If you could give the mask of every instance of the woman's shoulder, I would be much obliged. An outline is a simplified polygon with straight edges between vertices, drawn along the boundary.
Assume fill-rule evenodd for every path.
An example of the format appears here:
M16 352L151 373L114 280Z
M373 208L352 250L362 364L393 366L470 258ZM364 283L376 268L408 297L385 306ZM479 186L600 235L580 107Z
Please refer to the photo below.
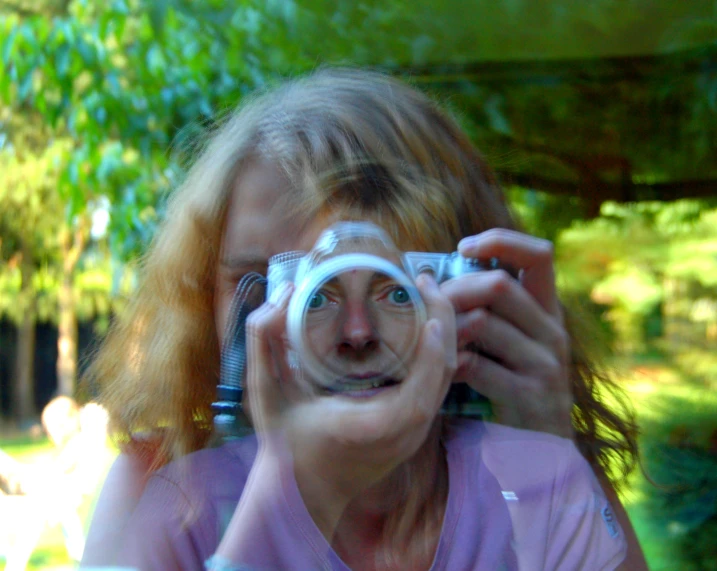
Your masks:
M572 440L543 432L516 428L481 420L457 418L447 420L445 442L448 450L472 449L490 449L501 450L518 449L523 450L528 454L542 454L551 449L556 453L563 453L574 450L574 444Z
M568 474L589 469L587 462L580 453L572 440L546 433L522 429L481 421L462 419L453 419L448 424L445 441L447 454L459 456L463 463L477 468L482 465L501 479L525 483L547 483L562 479Z
M146 512L145 517L151 518L160 505L166 513L183 514L187 512L204 512L225 501L236 502L241 495L257 451L256 437L250 436L214 447L210 447L193 452L171 462L149 474L139 506Z
M253 435L239 439L230 441L219 446L209 447L193 452L175 460L153 472L150 477L150 481L157 480L178 486L182 488L190 484L217 482L224 480L237 481L244 481L248 475L257 452L257 440Z
M122 562L133 565L140 561L162 561L154 568L171 568L166 563L171 553L180 552L190 560L201 562L213 552L218 541L218 523L225 526L242 493L257 450L256 438L246 437L220 446L203 449L177 459L150 474L142 493L129 517L123 542Z
M460 420L449 425L446 448L459 474L465 474L463 500L461 510L464 528L470 529L478 514L491 512L494 527L501 513L508 515L515 550L521 569L555 569L564 566L573 569L599 569L612 568L625 557L624 535L614 520L613 511L592 469L571 440L549 434L481 422ZM471 494L478 488L482 494Z

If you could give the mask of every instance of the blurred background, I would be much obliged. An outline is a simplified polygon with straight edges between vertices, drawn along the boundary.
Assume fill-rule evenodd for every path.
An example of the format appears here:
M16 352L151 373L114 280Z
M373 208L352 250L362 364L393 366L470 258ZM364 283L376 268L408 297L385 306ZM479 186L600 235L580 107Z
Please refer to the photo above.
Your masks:
M496 169L528 231L555 241L563 300L596 324L595 341L608 349L608 362L636 410L642 427L643 464L652 484L637 470L622 495L653 570L717 570L717 178L717 2L713 0L452 0L0 0L0 440L1 460L22 472L57 463L74 437L87 438L79 408L70 408L72 432L61 446L39 415L55 395L72 395L91 348L123 308L135 284L138 258L149 244L168 194L190 161L198 137L254 90L326 63L371 66L403 77L431 94L452 110ZM7 482L0 494L0 566L25 541L31 569L71 568L78 549L73 512L86 527L98 474L111 462L113 449L101 441L96 473L72 504L36 518L22 535L17 519L53 504L51 493L37 510Z

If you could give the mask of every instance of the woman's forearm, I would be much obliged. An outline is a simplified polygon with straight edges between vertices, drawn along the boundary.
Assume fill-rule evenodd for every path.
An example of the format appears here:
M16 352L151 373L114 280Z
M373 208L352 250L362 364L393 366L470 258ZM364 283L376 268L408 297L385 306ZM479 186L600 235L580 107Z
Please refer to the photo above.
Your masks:
M97 502L88 533L81 566L99 566L115 564L115 555L121 543L126 524L129 520L146 486L148 474L146 463L138 456L127 454L120 454L110 469Z

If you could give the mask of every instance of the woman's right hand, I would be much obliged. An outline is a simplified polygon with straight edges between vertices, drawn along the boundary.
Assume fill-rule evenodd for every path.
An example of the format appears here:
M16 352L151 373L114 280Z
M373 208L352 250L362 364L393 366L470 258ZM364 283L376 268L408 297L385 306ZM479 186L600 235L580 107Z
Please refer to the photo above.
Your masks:
M249 412L260 442L260 461L267 467L283 462L290 456L298 486L310 514L328 540L343 510L353 497L381 480L400 464L415 454L428 435L455 373L457 359L454 309L448 298L443 295L432 277L421 275L417 284L427 308L428 318L423 328L415 359L402 382L367 399L302 393L293 383L284 360L286 312L292 289L289 285L271 302L267 302L250 316L247 323L248 367L247 387Z

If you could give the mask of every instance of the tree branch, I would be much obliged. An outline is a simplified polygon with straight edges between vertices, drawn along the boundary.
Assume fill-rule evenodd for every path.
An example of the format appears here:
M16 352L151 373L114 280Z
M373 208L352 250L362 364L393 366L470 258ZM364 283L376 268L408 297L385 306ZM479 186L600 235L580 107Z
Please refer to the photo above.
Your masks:
M514 173L507 171L498 171L499 175L504 184L510 184L554 194L570 195L589 200L597 199L601 202L610 200L620 202L630 202L642 200L660 200L665 201L683 198L702 198L717 197L717 180L694 180L649 184L628 182L624 183L609 183L602 180L597 189L584 182L569 182L547 178L537 175Z
M15 3L2 0L0 3L0 12L13 12L21 16L26 17L36 16L42 13L38 10L31 10Z
M72 0L61 0L58 6L53 6L50 2L46 5L42 5L31 8L6 0L0 0L0 12L13 12L23 17L43 16L44 15L67 16L69 13L69 7Z
M72 242L69 245L65 259L65 270L69 273L73 271L85 247L88 240L89 228L88 220L86 216L82 216L73 234Z

